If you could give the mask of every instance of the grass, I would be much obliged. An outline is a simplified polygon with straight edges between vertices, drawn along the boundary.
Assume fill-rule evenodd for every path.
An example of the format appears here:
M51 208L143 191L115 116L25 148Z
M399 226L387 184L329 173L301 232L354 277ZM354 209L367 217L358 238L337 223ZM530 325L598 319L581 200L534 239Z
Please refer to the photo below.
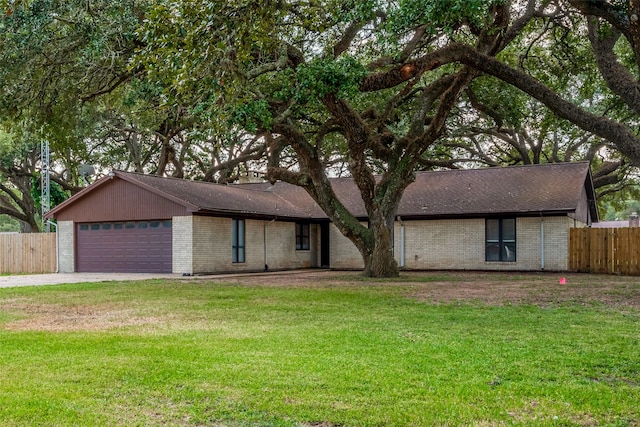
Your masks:
M639 426L640 419L640 313L636 309L566 303L548 307L455 302L438 305L409 298L408 288L396 283L391 286L375 281L312 287L269 287L192 281L150 281L0 289L0 425L5 426L137 426L398 426L457 425Z
M340 280L365 283L402 283L407 281L409 277L413 283L451 282L453 282L459 279L455 274L439 273L440 274L416 275L414 274L410 276L403 272L399 277L389 278L371 278L360 275L346 274L335 276L328 279L330 281Z

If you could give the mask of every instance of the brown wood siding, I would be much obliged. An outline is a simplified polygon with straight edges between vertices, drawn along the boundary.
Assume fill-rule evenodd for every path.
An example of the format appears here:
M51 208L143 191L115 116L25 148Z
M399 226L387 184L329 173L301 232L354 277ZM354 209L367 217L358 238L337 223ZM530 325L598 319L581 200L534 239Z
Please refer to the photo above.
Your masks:
M119 221L131 221L157 219L168 219L174 216L181 216L188 215L185 207L168 199L162 197L152 192L134 185L120 179L113 179L85 196L57 214L56 218L61 221L70 220L76 222Z

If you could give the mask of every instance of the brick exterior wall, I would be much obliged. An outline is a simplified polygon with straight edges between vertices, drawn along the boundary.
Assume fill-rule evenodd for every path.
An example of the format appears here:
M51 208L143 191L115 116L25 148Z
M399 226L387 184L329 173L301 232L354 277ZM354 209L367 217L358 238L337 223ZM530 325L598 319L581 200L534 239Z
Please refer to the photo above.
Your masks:
M263 271L266 263L270 270L293 269L313 267L318 266L318 232L319 228L312 224L310 228L310 250L295 250L295 222L288 222L253 220L249 219L245 220L245 263L232 263L232 218L192 216L192 222L193 226L190 234L192 241L192 251L191 271L177 271L176 259L178 248L175 235L178 231L174 223L174 273L188 273L192 274L236 272Z
M522 253L522 260L518 254L518 262L522 267L517 269L532 270L542 270L542 265L541 259L542 245L541 243L542 229L541 221L543 222L544 230L544 270L555 271L567 270L569 261L569 230L573 225L573 221L567 217L559 217L531 218L524 218L518 219L516 226L517 234L517 250ZM522 232L517 231L522 227Z
M180 274L194 274L193 265L193 224L194 216L174 216L172 219L172 272Z
M291 269L317 267L319 264L317 246L316 242L319 240L319 227L314 224L310 224L309 235L310 239L309 246L310 250L296 250L295 222L275 222L261 222L266 225L267 255L267 263L270 269Z
M538 216L530 218L516 218L516 262L485 262L485 218L440 220L404 221L404 269L500 270L533 271L542 269L541 220ZM574 224L574 220L564 216L544 217L544 270L561 271L568 269L569 228L580 225ZM340 269L363 269L363 261L355 246L337 230L336 226L331 225L331 268ZM396 221L394 229L394 256L401 265L401 224Z
M404 254L405 258L404 267L408 269L471 269L484 262L484 219L457 219L451 220L404 221ZM400 265L401 224L396 222L394 232L394 254Z
M57 226L58 230L58 242L59 272L64 273L70 273L75 272L75 225L73 221L58 221Z
M334 224L330 224L330 267L334 269L364 269L364 263L361 255L353 243L340 232Z
M271 270L295 269L320 266L320 226L310 225L310 250L295 251L295 222L245 220L245 263L233 263L231 259L231 218L192 216L175 216L173 220L173 273L185 274L262 271L266 262ZM515 270L528 271L541 270L541 219L537 217L516 219L517 262L485 262L485 219L473 219L404 221L404 269L502 270ZM568 269L569 228L586 226L568 217L544 217L544 270L561 271ZM336 269L363 269L364 263L356 247L331 224L330 229L330 267ZM59 243L59 272L75 272L75 225L73 221L58 221ZM401 224L396 221L394 232L394 252L396 260L401 264Z
M474 219L465 219L418 221L405 221L405 248L404 252L406 269L450 269L473 270L509 270L532 271L542 269L541 217L516 218L516 262L485 262L485 222L484 218ZM544 217L544 270L560 271L568 269L569 229L574 225L574 221L566 216ZM394 251L396 259L400 263L401 224L396 223L394 237Z

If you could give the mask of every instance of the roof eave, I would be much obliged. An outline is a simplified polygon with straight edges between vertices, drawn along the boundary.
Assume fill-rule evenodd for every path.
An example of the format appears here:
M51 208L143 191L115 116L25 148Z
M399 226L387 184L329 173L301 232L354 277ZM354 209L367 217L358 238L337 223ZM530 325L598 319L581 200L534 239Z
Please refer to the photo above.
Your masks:
M534 217L557 216L562 216L577 212L576 209L572 208L567 208L563 209L543 210L509 211L494 211L478 212L456 213L438 213L406 214L398 213L397 217L399 217L403 220L423 220L446 219L482 218L499 217Z
M587 193L587 199L591 216L592 222L599 222L599 214L597 206L597 200L591 169L589 166L587 169L587 175L585 179L585 189Z
M254 211L211 208L204 208L194 212L192 214L206 216L229 217L239 217L251 219L271 220L294 221L310 221L317 220L317 217L294 215L283 213L282 214L266 213Z

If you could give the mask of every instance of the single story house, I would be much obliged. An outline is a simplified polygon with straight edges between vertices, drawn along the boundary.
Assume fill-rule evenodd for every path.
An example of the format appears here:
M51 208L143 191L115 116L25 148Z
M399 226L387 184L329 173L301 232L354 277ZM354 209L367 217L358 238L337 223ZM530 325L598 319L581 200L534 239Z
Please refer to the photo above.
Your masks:
M632 212L627 220L600 221L592 225L593 228L619 228L636 227L640 227L640 217L637 212Z
M356 247L341 234L307 193L301 188L283 182L222 185L118 171L114 171L50 211L46 216L57 220L60 272L170 272L184 274L235 272L308 268L360 269L364 265ZM415 181L407 187L399 206L394 227L394 255L402 269L504 270L567 270L568 264L569 228L589 226L599 220L589 163L580 162L417 173ZM367 217L358 189L350 178L336 178L331 181L337 195L350 211L366 225Z

